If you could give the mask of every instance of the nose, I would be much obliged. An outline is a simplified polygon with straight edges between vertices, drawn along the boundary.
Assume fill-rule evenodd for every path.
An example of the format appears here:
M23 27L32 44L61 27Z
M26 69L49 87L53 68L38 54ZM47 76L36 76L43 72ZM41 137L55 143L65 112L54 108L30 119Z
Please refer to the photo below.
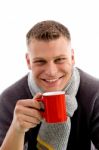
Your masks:
M49 62L46 66L45 72L47 76L51 77L55 77L57 75L58 69L57 65L53 62Z

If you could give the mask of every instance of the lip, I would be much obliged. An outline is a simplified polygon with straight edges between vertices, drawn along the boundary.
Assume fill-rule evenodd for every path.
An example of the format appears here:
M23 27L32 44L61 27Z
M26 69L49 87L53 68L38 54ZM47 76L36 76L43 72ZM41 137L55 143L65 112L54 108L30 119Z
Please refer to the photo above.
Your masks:
M45 81L51 83L55 82L60 78L55 78L57 79L44 79Z
M48 84L56 84L60 79L64 77L65 76L60 76L62 77L51 79L41 79Z

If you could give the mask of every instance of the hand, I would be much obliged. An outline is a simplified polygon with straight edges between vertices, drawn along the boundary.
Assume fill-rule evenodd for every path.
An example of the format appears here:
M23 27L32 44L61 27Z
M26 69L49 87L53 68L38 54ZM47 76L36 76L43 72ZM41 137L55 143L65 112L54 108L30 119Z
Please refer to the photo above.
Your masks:
M39 111L40 109L40 105L38 101L36 101L36 99L41 97L41 95L39 92L38 95L37 93L33 99L18 100L18 102L17 102L15 107L13 121L12 120L12 125L16 131L25 133L27 131L31 128L32 128L38 125L40 122L42 118L42 117Z

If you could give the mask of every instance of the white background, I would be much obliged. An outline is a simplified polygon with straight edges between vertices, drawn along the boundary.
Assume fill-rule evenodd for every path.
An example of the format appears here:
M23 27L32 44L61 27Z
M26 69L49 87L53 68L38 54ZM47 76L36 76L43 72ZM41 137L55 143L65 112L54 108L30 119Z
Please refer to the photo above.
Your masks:
M20 78L28 72L27 66L25 60L26 45L25 42L25 36L29 29L36 23L40 21L49 19L58 21L62 23L69 28L72 38L72 47L74 48L75 52L76 65L92 75L98 78L99 78L99 66L98 68L99 60L99 0L0 0L0 92Z

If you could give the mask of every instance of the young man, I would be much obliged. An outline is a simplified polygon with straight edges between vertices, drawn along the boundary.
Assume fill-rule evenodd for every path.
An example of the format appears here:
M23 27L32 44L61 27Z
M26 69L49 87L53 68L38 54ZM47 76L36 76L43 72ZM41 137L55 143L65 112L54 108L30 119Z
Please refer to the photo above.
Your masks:
M74 66L75 64L74 51L71 46L71 39L70 34L67 28L59 22L53 21L47 20L49 21L43 21L34 25L32 29L27 33L27 46L28 50L26 56L27 65L30 70L28 74L1 93L0 98L0 143L1 147L0 150L37 150L35 149L42 150L91 150L91 142L93 142L96 148L99 149L99 80L98 80L79 69ZM50 124L46 123L40 112L40 103L34 100L41 97L43 92L58 91L62 90L66 92L66 104L68 117L68 121L60 124Z

